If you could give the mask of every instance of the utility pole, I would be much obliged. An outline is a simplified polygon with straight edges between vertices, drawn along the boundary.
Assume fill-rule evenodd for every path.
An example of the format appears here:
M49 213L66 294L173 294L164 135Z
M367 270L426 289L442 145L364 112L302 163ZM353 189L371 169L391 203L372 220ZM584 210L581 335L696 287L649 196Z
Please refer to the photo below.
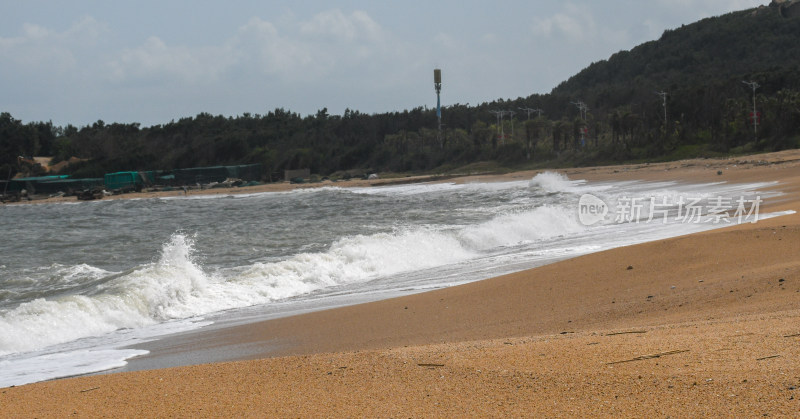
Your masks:
M513 142L514 134L514 126L513 117L515 113L514 111L505 111L510 115L511 127L512 131L511 136Z
M753 110L752 114L754 131L754 137L757 142L757 136L758 116L756 110L756 89L761 86L756 82L750 81L751 82L743 81L741 82L751 87L753 91Z
M527 115L527 120L530 120L530 117L531 113L535 112L539 112L542 110L530 108L519 107L518 109L522 111L525 111Z
M586 113L588 109L587 105L581 101L576 102L570 102L578 108L580 117L583 121L583 125L580 129L581 143L582 146L585 146L586 142L587 127L586 126Z
M665 131L666 133L667 125L667 98L668 94L666 92L662 91L660 92L655 92L655 94L660 96L662 99L663 103L662 103L664 111L664 123Z
M539 109L529 108L524 108L520 107L519 109L527 113L527 120L530 121L530 116L532 112L537 112L540 118L543 110ZM526 127L526 135L528 139L527 144L527 159L530 160L531 152L531 147L530 134L527 130L531 127Z
M537 112L539 117L541 117L543 110L539 109L529 108L524 108L520 107L519 109L526 112L527 114L527 119L530 120L530 117L531 113L536 112Z
M501 140L501 144L504 144L504 132L503 127L502 120L507 111L501 110L496 110L494 111L488 111L491 113L496 115L497 116L498 124L498 136Z
M589 109L585 103L581 101L577 101L579 102L570 102L578 108L579 112L579 115L585 122L586 118L586 113Z
M530 120L530 114L535 110L531 108L527 108L519 107L519 109L526 112L527 114L527 120Z

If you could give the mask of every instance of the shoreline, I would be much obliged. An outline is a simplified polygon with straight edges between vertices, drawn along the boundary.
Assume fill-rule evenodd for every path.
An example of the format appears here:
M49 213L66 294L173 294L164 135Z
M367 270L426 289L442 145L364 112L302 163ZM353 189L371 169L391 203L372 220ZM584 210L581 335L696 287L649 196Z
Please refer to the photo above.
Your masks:
M276 192L284 192L301 189L332 187L349 188L389 186L418 183L433 183L452 182L456 183L489 182L530 179L539 173L547 171L562 173L571 178L578 177L590 181L614 180L621 178L648 181L660 180L687 181L724 181L740 183L755 179L750 170L755 169L786 167L794 167L800 165L800 149L752 155L724 158L698 158L666 162L571 168L523 170L504 174L447 174L413 175L374 180L355 179L335 182L327 181L312 183L293 184L286 181L243 187L192 189L185 195L181 188L170 191L154 191L111 195L96 201L123 199L178 198L186 196L200 196L233 195ZM10 202L4 205L21 205L32 204L93 202L91 201L78 201L76 196L41 198L30 201Z
M260 359L265 353L253 353L253 360L65 379L0 390L0 413L28 416L62 416L73 413L144 416L247 415L481 415L536 414L551 416L620 415L800 415L800 367L796 367L800 338L800 256L800 213L586 255L526 271L436 291L234 327L209 336L209 348L222 343L259 346L272 342L291 342L292 347L280 357ZM772 212L800 208L800 151L793 150L741 160L697 160L643 165L557 170L573 179L720 182L781 181L775 188L785 194L761 207ZM456 179L457 182L530 179L537 171Z
M21 205L59 203L74 203L106 201L124 199L182 198L187 197L241 195L280 192L287 192L295 190L331 187L344 188L375 187L430 182L441 182L464 177L468 177L473 175L410 175L403 177L371 180L359 179L336 181L324 181L312 183L291 183L287 181L260 184L252 186L234 187L218 187L203 189L188 189L186 194L180 187L169 191L154 191L132 192L106 196L100 199L85 201L78 200L76 196L68 196L38 197L29 201L8 202L2 204L9 205Z

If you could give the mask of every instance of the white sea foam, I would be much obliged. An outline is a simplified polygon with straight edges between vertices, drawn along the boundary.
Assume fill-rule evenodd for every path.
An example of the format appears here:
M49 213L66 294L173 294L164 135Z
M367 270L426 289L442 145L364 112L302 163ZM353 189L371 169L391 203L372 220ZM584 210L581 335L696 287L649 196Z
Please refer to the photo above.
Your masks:
M3 372L0 376L0 388L15 385L20 385L62 377L104 371L125 366L128 358L149 353L143 350L89 349L52 353L29 357L17 360L6 360L0 359L0 368Z
M585 183L583 180L577 181L570 180L566 175L559 173L546 171L538 174L532 178L529 184L530 188L539 188L548 193L569 192L573 192L577 190L577 187Z
M193 330L210 325L211 322L196 318L168 322L138 329L124 329L113 335L85 339L51 347L45 350L7 356L0 358L0 387L19 385L63 377L99 372L122 367L127 364L127 359L147 354L147 350L126 348L129 346L153 340L160 336Z
M324 203L342 193L384 195L387 217L409 220L391 212L400 201L405 215L424 211L429 203L425 194L431 193L437 206L424 224L400 225L377 223L369 229L363 221L336 239L294 247L299 253L260 258L266 262L206 266L195 256L193 236L175 232L160 248L142 250L148 260L151 252L158 253L151 263L142 263L123 272L111 272L82 263L72 266L50 265L31 269L31 278L51 284L58 292L0 310L0 357L0 383L26 383L24 364L45 372L33 373L34 381L121 365L131 352L87 352L79 345L61 351L65 343L93 336L119 335L128 330L147 330L175 321L246 306L266 304L299 296L355 292L367 293L390 289L427 289L492 275L500 269L523 269L529 261L563 257L692 231L693 225L603 225L589 228L578 221L575 205L580 194L598 192L611 202L622 194L669 195L688 193L708 195L715 193L737 194L761 186L706 185L694 188L667 182L588 185L556 173L543 173L526 182L457 185L448 183L343 190L336 188L298 193L303 203ZM97 361L80 370L80 358L97 357ZM4 367L11 358L19 370ZM355 206L362 203L354 196L347 197ZM369 203L381 202L380 198L372 196ZM415 275L419 280L402 282ZM63 361L65 368L53 367ZM468 204L458 204L466 196ZM236 237L225 238L224 245Z
M176 234L164 245L157 261L98 283L89 295L72 295L49 299L41 298L24 303L13 309L0 313L0 354L30 351L88 336L93 336L124 328L132 328L224 310L269 302L305 294L325 288L357 283L397 274L463 262L491 249L522 244L579 231L583 228L565 209L556 207L540 207L532 210L501 215L483 223L462 227L440 228L421 226L398 228L392 232L342 237L323 252L301 253L278 262L262 263L230 268L212 275L204 271L193 255L193 241L184 234ZM85 266L76 266L75 271L96 275L101 271Z
M38 298L0 314L0 355L35 350L51 345L109 332L122 328L134 328L174 319L184 318L227 309L263 303L308 293L322 288L364 281L401 272L459 262L473 256L472 252L463 248L457 239L448 234L427 228L413 228L387 233L346 237L335 242L326 252L300 254L276 263L260 263L232 269L233 273L226 277L216 277L208 274L193 260L191 239L181 234L176 234L163 246L159 260L98 285L91 295L74 295L51 299Z
M563 207L551 206L542 206L529 211L501 215L487 222L473 226L466 227L459 233L459 237L468 248L479 250L485 250L498 247L513 246L564 235L576 233L585 229L578 221L573 212Z
M587 228L579 223L572 208L547 205L527 210L500 214L485 222L461 227L437 228L422 226L399 228L392 232L342 237L323 252L301 253L276 262L229 268L215 275L208 274L193 258L193 241L183 234L176 234L163 246L158 260L100 283L89 295L73 295L49 299L40 298L0 313L0 354L29 351L87 336L102 334L122 328L132 328L234 308L264 303L310 293L325 288L357 283L396 274L462 262L494 249L516 246L582 232ZM578 184L556 173L542 173L533 179L530 184L548 191L574 191ZM66 281L79 277L99 278L109 273L84 264L60 269L59 277ZM421 188L393 188L392 193L419 193Z
M58 275L56 276L63 281L69 283L81 282L90 279L96 280L114 273L86 264L77 264L79 265L63 266L56 266Z
M370 187L347 188L346 190L352 193L367 195L378 195L405 196L437 192L446 192L460 189L464 186L459 184L451 183L414 183L402 185L397 185Z
M41 298L20 304L18 307L0 312L0 355L30 351L88 336L93 336L124 328L135 328L174 318L187 317L180 305L188 303L191 295L200 292L207 281L206 275L191 261L191 242L183 235L177 234L164 246L159 261L100 284L87 295L71 295L49 299Z

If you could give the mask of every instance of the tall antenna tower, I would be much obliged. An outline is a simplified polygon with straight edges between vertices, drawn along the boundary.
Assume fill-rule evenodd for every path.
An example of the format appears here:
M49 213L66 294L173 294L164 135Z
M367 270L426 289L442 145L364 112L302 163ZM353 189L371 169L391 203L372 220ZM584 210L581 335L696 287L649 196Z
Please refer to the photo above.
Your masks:
M441 69L434 69L434 85L437 97L437 108L436 112L438 124L438 128L437 139L441 147L442 144L441 137L442 125L441 118L441 114L440 95L442 82L441 79Z
M761 86L756 82L750 81L751 82L743 81L743 83L751 87L753 91L753 110L752 115L754 131L755 140L757 140L757 127L759 122L758 119L758 115L756 109L756 89Z

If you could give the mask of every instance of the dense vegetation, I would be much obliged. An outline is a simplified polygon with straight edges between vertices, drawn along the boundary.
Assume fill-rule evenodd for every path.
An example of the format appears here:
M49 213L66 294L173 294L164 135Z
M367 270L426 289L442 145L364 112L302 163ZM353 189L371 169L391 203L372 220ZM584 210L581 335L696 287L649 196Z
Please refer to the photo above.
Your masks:
M786 17L774 6L733 13L666 31L661 38L595 63L555 88L551 93L512 100L499 100L474 106L457 104L443 108L444 131L437 136L435 110L421 107L405 111L371 115L349 110L342 115L328 115L326 108L305 117L281 108L262 114L222 117L204 113L144 129L141 125L97 122L85 127L58 127L46 122L22 123L7 113L0 114L0 177L21 169L16 156L53 155L57 162L74 156L88 160L67 169L77 177L96 177L112 171L166 169L229 164L263 163L269 172L305 167L324 175L346 170L407 171L445 171L483 161L508 167L552 165L558 166L666 159L785 149L800 145L800 17ZM752 123L753 90L741 81L757 81L756 102L761 117L756 135ZM494 110L516 111L498 124ZM576 102L583 102L589 109L583 117ZM662 98L655 92L666 91L666 121ZM521 111L525 108L541 109L543 113Z

